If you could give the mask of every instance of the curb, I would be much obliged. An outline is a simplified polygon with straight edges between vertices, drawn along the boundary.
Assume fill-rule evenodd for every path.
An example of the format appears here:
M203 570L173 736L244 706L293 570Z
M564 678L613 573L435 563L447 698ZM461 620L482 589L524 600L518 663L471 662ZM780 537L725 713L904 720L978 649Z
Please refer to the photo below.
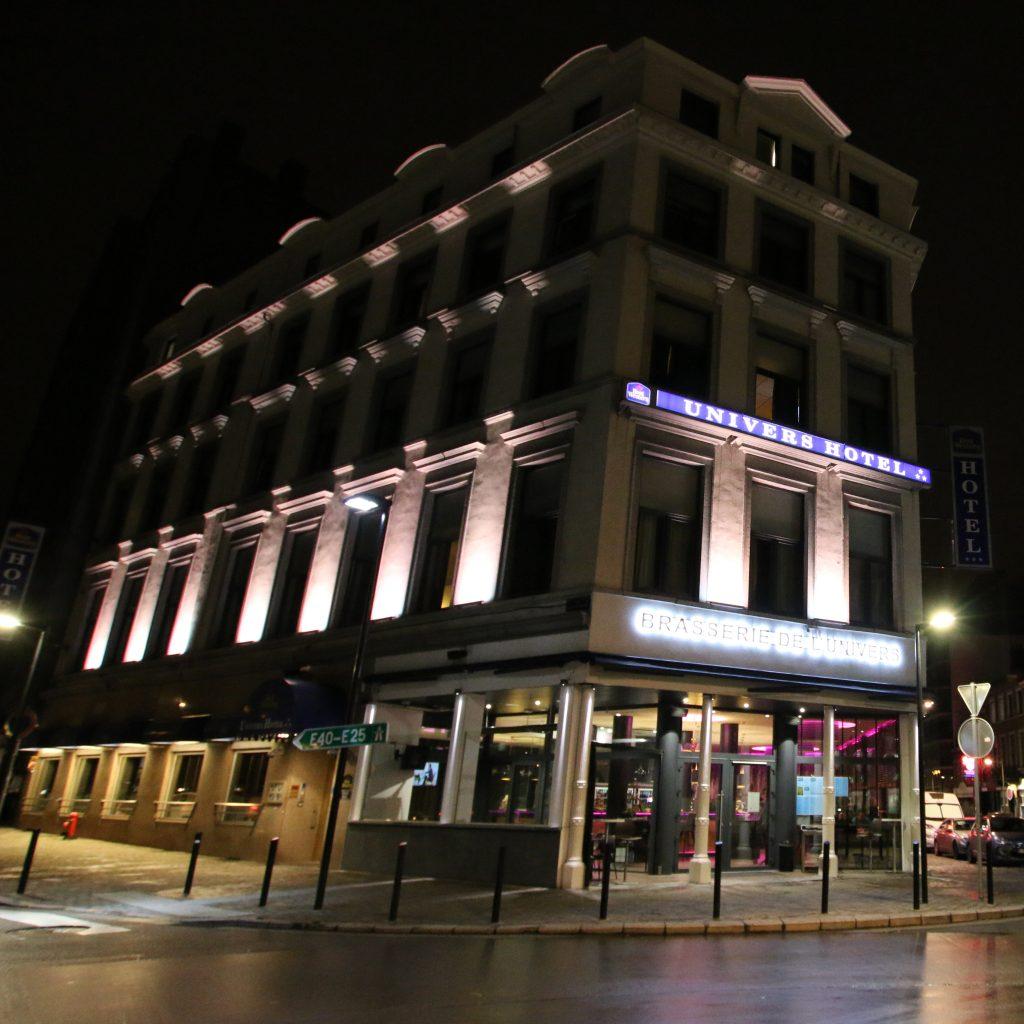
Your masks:
M260 929L384 935L509 936L515 935L615 937L650 937L784 934L823 931L851 931L945 926L951 924L1024 917L1024 905L1009 907L985 907L973 910L933 911L886 914L853 914L786 918L728 919L697 921L602 921L464 925L419 923L410 924L359 922L278 921L262 919L198 919L180 923L210 927L243 927Z

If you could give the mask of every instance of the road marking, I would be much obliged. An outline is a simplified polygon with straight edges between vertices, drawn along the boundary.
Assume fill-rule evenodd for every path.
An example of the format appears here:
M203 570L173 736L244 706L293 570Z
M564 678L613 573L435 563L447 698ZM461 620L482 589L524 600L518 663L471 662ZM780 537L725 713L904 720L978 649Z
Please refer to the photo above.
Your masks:
M8 920L24 928L55 929L73 929L75 934L81 935L90 934L105 934L129 931L127 928L98 923L51 912L33 910L8 908L0 908L0 919ZM17 929L7 929L12 931Z

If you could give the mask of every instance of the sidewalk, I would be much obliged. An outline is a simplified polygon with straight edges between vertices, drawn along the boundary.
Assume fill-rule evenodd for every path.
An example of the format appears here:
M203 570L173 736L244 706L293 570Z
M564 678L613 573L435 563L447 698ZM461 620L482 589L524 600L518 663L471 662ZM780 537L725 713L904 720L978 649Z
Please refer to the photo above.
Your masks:
M753 933L931 925L1024 914L1024 869L995 868L995 907L975 899L976 866L929 856L930 903L917 912L913 911L910 876L880 871L848 871L832 881L829 915L819 914L821 886L816 874L764 872L732 873L722 877L722 919L711 921L712 886L689 886L684 875L611 884L608 921L598 921L600 889L577 891L505 887L500 926L490 925L492 889L475 884L414 877L404 879L397 925L387 923L392 878L332 870L323 911L312 910L316 865L281 865L275 869L268 907L257 907L264 865L200 856L191 898L181 896L189 855L88 839L65 840L42 833L25 896L14 893L30 833L0 828L0 904L75 911L111 921L178 922L328 930L439 933L575 933L680 934Z

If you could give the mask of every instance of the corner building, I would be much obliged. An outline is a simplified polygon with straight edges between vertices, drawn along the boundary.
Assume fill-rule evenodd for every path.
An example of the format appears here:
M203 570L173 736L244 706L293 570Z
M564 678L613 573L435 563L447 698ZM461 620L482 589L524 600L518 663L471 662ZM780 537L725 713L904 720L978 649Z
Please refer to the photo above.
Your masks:
M84 834L184 849L197 828L211 852L261 858L268 835L281 834L283 858L312 859L319 849L335 755L300 751L290 741L301 728L342 722L361 616L378 554L378 519L349 510L344 499L364 495L388 503L365 658L365 721L388 723L388 743L363 748L349 759L337 851L345 867L388 871L402 839L413 873L488 879L503 845L509 881L574 888L588 884L596 842L614 836L616 871L709 877L718 840L725 869L813 866L825 838L842 866L907 865L917 823L913 626L921 617L918 493L930 476L916 464L911 293L926 247L910 233L916 182L847 142L850 129L803 80L751 77L735 85L644 38L616 52L598 45L553 70L536 101L455 149L435 144L408 157L388 189L335 220L299 222L269 258L232 282L193 289L180 311L146 337L152 367L129 387L134 410L107 503L110 538L86 569L79 610L37 741L21 821L55 828L60 812L79 809Z

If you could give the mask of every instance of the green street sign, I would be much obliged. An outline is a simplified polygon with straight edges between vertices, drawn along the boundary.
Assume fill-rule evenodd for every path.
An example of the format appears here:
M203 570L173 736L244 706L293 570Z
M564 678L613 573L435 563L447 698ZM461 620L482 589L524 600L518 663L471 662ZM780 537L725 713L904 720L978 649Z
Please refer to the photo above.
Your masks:
M306 729L294 737L293 743L300 749L308 751L321 750L332 750L355 746L367 745L387 742L387 722L382 723L341 725Z

